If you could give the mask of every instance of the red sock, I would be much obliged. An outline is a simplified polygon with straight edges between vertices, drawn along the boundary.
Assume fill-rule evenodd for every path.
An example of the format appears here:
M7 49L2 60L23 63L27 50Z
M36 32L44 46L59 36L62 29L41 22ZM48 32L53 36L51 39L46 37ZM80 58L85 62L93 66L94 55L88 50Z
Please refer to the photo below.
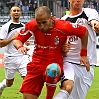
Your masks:
M46 99L52 99L55 91L56 89L56 85L58 81L59 76L58 78L58 76L54 77L46 76L46 86L47 92Z
M46 99L52 99L54 95L55 89L56 91L56 86L52 87L54 86L48 86L46 85L47 92Z

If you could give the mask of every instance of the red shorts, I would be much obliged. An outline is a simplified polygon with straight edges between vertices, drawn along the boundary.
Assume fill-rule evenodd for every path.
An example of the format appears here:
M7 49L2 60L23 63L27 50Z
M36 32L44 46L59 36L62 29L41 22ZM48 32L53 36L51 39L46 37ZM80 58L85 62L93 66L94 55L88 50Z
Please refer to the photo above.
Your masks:
M44 76L46 69L46 67L42 69L40 68L41 64L40 66L35 65L35 67L33 63L29 63L27 66L27 74L22 84L22 88L21 86L20 92L25 93L31 94L35 95L39 97L39 96L44 85L45 79L44 78L45 74Z

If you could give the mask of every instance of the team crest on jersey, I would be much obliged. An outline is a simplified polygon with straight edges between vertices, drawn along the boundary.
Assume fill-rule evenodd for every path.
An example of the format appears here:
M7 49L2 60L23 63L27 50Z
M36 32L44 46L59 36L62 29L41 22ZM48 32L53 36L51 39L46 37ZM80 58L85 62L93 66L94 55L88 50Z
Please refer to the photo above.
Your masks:
M81 25L84 25L84 19L82 18L78 18L76 22L77 23Z
M54 39L54 43L55 45L59 44L59 37L57 35Z

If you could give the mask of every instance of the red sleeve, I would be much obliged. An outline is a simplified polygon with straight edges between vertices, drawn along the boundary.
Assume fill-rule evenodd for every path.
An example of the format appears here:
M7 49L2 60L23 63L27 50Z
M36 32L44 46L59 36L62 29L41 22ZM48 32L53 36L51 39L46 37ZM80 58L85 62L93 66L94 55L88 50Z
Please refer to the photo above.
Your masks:
M66 29L67 27L68 35L75 35L80 38L82 38L85 34L87 30L86 27L75 23L73 23L67 22L69 23L65 25Z
M19 34L16 39L16 40L20 40L23 44L30 38L31 34L29 33L25 34L27 35L23 35ZM20 31L20 33L21 33L21 32Z
M23 43L27 41L31 36L32 34L31 35L32 31L27 28L29 27L28 24L26 24L24 30L20 30L20 32L17 37L16 39L21 41Z

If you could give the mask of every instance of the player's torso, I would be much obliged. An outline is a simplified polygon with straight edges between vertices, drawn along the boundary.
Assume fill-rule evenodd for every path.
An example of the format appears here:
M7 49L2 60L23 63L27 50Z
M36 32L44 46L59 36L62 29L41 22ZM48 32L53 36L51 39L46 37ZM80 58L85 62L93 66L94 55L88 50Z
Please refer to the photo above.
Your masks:
M93 49L94 51L95 49L96 36L95 33L92 29L88 21L89 20L89 16L86 12L85 14L85 11L82 11L81 13L75 16L69 17L68 15L66 19L66 20L74 23L78 23L78 24L86 26L87 30L88 28L88 34L89 32L88 37L88 45L87 46L88 50L87 48L88 52L88 56L90 63L94 64L95 62L95 60L92 61L92 56L93 58L92 54L92 53L96 58L96 54L97 53L93 53ZM81 46L81 39L80 39L76 36L69 36L66 38L70 41L71 45L71 50L67 53L67 57L64 58L64 61L70 61L75 63L79 63L80 52ZM91 50L90 48L91 46Z
M57 62L56 63L62 62L62 53L63 55L62 50L62 45L65 43L66 39L66 35L61 31L60 30L60 29L53 28L48 31L45 33L41 32L37 27L37 30L36 28L34 32L33 30L34 39L35 43L35 47L33 59L34 61L34 59L38 61L39 62L43 61L41 62L44 63L42 62L47 63Z
M15 33L23 27L24 27L24 24L20 23L15 23L11 21L8 21L10 22L5 25L6 28L4 29L6 29L5 33L6 31L4 39L8 39L15 35ZM13 45L13 41L12 41L6 46L5 51L5 56L15 56L22 55L22 53L21 55Z

